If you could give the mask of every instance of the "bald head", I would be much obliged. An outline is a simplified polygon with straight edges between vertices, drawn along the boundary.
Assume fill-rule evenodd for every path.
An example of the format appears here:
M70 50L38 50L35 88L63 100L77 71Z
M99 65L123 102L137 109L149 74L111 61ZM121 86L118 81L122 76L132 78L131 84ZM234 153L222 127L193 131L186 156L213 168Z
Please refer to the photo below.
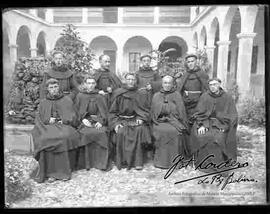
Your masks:
M174 78L171 76L167 75L163 77L162 80L162 86L165 92L166 91L170 91L172 89L174 81Z
M107 55L101 55L99 58L100 67L104 70L109 70L110 64L110 57Z

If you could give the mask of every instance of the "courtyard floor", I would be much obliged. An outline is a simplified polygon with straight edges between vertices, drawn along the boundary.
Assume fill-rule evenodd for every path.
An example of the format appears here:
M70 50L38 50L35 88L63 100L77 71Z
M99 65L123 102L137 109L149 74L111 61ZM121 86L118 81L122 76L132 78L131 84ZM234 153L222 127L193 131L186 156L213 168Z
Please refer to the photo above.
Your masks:
M174 182L202 175L204 174L194 170L190 167L175 171L166 181L164 177L167 171L153 167L153 163L147 163L143 170L139 171L132 169L128 171L125 169L119 170L114 166L112 170L108 172L92 169L90 171L82 170L73 173L71 180L65 182L59 181L52 183L47 182L39 184L30 179L33 189L33 193L30 197L12 204L10 208L38 208L91 207L103 207L170 206L211 205L262 204L266 203L266 190L265 133L265 129L259 128L254 129L242 125L238 127L238 161L241 163L248 162L248 167L243 168L232 171L230 173L234 172L233 176L236 180L240 176L255 181L229 183L222 191L222 185L212 184L199 184L200 179L196 179L175 185ZM14 155L21 161L25 162L25 176L28 176L36 161L31 156L21 155ZM209 176L210 182L213 176Z

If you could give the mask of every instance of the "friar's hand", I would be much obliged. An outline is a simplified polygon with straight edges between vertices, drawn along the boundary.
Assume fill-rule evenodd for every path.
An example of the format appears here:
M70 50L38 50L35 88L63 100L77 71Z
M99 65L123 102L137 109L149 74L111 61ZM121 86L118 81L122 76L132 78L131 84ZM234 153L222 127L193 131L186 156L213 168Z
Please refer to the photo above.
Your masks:
M90 127L91 127L91 124L89 120L85 119L82 120L82 121L85 126Z
M95 124L95 128L98 129L102 128L102 124L98 122Z
M56 119L56 118L51 117L49 121L50 125L51 124L55 123Z
M119 124L117 126L116 124L115 131L117 134L119 130L119 129L123 127L123 125Z
M112 93L112 88L111 87L107 87L107 91L108 93Z
M147 90L151 90L152 88L151 84L149 83L147 83L146 88Z
M144 122L140 119L137 119L136 122L137 125L140 125Z
M98 93L102 95L103 95L107 94L102 90L101 89Z
M201 126L198 130L198 134L200 135L204 135L206 133L207 129L203 126Z
M63 121L61 120L57 122L60 124L63 124Z

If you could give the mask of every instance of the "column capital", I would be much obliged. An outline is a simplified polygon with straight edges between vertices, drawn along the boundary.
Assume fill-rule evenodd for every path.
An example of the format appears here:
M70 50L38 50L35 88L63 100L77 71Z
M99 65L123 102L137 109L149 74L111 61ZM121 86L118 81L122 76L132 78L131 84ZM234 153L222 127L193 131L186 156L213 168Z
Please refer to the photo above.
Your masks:
M254 33L253 32L249 33L240 33L236 35L238 39L245 38L249 38L253 39L256 35L258 33Z
M37 48L29 48L30 51L37 51L39 49Z
M227 45L227 46L231 44L231 41L217 41L216 44L220 46L225 45L223 46Z
M11 48L18 48L18 45L16 44L9 44L8 47Z
M210 50L214 50L216 48L215 44L214 46L204 46L204 48Z

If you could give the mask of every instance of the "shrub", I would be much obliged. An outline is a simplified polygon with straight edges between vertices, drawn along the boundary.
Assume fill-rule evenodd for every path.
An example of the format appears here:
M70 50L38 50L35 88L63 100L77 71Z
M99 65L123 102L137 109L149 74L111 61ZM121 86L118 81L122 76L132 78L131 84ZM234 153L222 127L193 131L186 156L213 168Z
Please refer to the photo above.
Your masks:
M8 152L5 152L4 156L5 162L5 203L7 207L11 205L13 203L17 201L22 200L28 197L32 194L32 187L31 187L29 179L25 178L23 170L24 168L24 163L19 161L13 155Z
M252 98L248 98L244 100L239 105L239 124L248 125L252 127L264 127L265 125L266 120L265 115L266 117L265 108L265 100L264 98L258 99Z

